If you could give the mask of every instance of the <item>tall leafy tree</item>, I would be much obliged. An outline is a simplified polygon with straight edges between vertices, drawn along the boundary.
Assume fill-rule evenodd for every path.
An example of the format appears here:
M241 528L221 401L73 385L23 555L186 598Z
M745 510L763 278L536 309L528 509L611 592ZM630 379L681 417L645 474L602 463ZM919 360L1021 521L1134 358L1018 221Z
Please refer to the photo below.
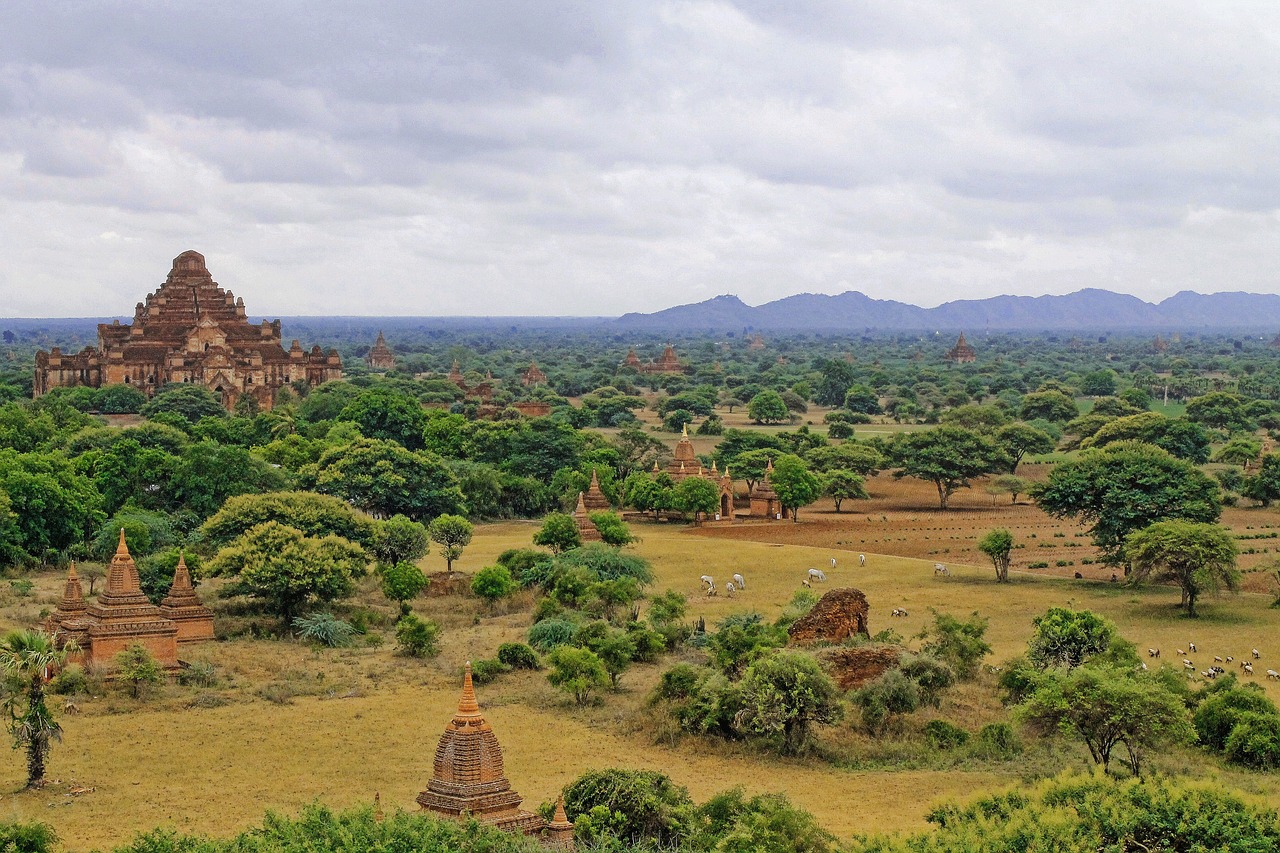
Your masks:
M1014 543L1014 538L1008 529L999 528L989 532L978 542L978 549L992 560L998 581L1002 583L1008 582L1008 575Z
M741 683L743 709L740 714L741 726L748 731L759 735L780 737L783 753L792 755L801 752L806 743L812 726L837 722L841 716L839 692L832 680L811 656L798 652L781 651L759 659L747 669Z
M994 432L994 441L1010 460L1009 473L1015 473L1018 466L1025 455L1051 453L1054 448L1054 440L1049 434L1026 423L1016 422L1001 426Z
M895 478L912 477L933 483L938 493L940 509L946 510L951 495L959 489L969 487L971 480L1002 469L1007 465L1007 458L990 438L970 430L957 427L941 426L931 430L899 434L886 447L886 456L890 465L898 468L892 473Z
M467 545L471 542L474 528L470 521L457 515L443 514L430 521L427 529L429 538L441 547L441 555L446 559L447 569L451 573L453 561L459 558Z
M317 466L316 487L320 492L336 495L374 516L389 517L398 513L417 521L445 514L462 514L465 504L453 471L440 457L427 451L412 452L395 442L375 439L360 439L350 444L333 448L323 454Z
M816 501L823 491L823 484L821 479L810 471L802 459L793 454L783 454L776 460L770 481L784 510L790 510L794 522L798 522L798 509Z
M1206 591L1224 588L1234 590L1239 588L1240 574L1236 568L1237 546L1229 531L1215 524L1173 520L1155 523L1128 536L1124 546L1124 554L1131 568L1131 580L1136 584L1147 580L1172 581L1180 586L1182 593L1182 605L1190 617L1196 617L1196 600Z
M414 398L396 389L377 385L363 391L343 408L338 417L342 420L352 421L358 425L362 434L368 438L394 441L411 451L424 448L424 432L427 422L427 417L420 403Z
M771 390L764 390L754 396L748 405L748 413L750 418L757 423L771 424L784 422L789 419L790 413L781 395Z
M15 547L34 556L42 556L48 549L61 550L75 543L87 541L106 517L101 510L101 496L90 481L76 472L70 462L60 453L18 453L0 448L0 491L7 495L20 538Z
M1087 452L1079 459L1057 465L1047 481L1032 487L1031 494L1046 512L1058 518L1073 518L1089 524L1093 541L1109 564L1118 565L1124 561L1124 540L1131 533L1163 519L1181 519L1206 523L1216 521L1221 511L1219 487L1216 482L1191 464L1151 445L1134 442L1121 442L1096 451Z

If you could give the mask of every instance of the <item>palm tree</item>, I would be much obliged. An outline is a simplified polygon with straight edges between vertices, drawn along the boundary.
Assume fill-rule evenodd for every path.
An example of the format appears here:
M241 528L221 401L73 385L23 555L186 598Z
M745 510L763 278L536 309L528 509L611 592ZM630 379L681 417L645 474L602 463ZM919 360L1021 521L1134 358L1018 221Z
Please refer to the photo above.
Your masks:
M9 730L16 748L25 746L27 753L28 776L27 788L38 788L44 785L45 764L52 740L61 740L62 728L53 718L45 702L45 684L51 673L65 664L69 652L75 649L70 647L59 649L51 636L39 630L13 630L0 639L0 670L11 683L4 706L9 715Z

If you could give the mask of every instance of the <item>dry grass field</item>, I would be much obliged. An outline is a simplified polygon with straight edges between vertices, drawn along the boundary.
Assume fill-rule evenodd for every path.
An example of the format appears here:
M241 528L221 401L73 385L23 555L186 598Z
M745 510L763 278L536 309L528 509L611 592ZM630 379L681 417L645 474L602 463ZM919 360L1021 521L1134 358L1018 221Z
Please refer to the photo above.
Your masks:
M214 663L223 680L211 690L170 686L142 704L113 691L81 702L82 713L63 717L67 736L53 751L47 790L15 794L22 781L22 756L14 752L0 769L0 816L52 823L70 850L108 847L156 825L223 836L258 821L267 808L290 812L315 799L338 807L370 800L377 790L387 806L409 808L429 778L434 745L455 704L462 661L493 656L499 643L523 638L529 619L518 603L495 615L471 598L426 598L415 607L444 626L443 653L425 664L393 656L390 639L380 648L316 650L299 643L245 639L209 644L189 656ZM755 609L774 617L795 593L808 566L828 568L829 586L856 586L868 594L872 632L891 627L909 638L927 624L931 607L963 615L975 610L992 618L988 633L996 663L1024 649L1033 617L1054 604L1093 608L1114 620L1139 647L1160 646L1168 659L1189 640L1197 643L1206 666L1214 654L1241 656L1257 645L1267 663L1280 662L1280 614L1262 594L1206 599L1203 618L1193 622L1176 615L1177 592L1167 587L1133 591L1105 583L1019 572L1008 586L996 585L990 567L968 557L972 535L1023 516L1021 507L986 513L989 497L964 493L946 516L924 507L872 513L801 512L801 522L695 530L673 525L636 525L638 552L653 561L660 589L673 588L690 595L690 616L713 623L734 610ZM731 786L785 792L835 832L918 829L934 802L1017 782L1040 769L1015 763L975 769L845 769L818 759L782 761L746 747L658 737L644 702L661 668L641 665L625 673L620 692L585 710L569 706L538 673L511 674L479 689L480 700L506 751L508 777L532 806L587 769L614 766L663 769L699 799ZM468 572L489 563L505 548L529 544L533 523L482 526L460 564ZM0 594L2 626L31 622L60 592L61 576L40 575L34 597ZM1170 759L1176 771L1217 775L1280 806L1280 779L1218 770L1188 754ZM989 687L958 690L941 713L974 728L999 711ZM747 589L734 599L701 597L698 575L727 579L735 571L746 575ZM838 749L857 738L846 723L824 733L823 741ZM933 577L934 547L944 547L952 578ZM360 598L390 614L369 580ZM429 571L444 567L433 554L422 562ZM906 620L889 617L894 606L910 610ZM879 501L888 485L877 480L871 489ZM1280 702L1280 683L1264 685ZM868 554L867 566L857 567L858 551Z

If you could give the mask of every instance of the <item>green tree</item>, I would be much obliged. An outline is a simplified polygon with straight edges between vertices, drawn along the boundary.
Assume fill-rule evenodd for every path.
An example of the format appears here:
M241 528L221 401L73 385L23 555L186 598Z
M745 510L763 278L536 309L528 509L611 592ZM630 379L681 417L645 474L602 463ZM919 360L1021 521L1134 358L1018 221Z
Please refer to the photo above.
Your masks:
M1114 663L1136 665L1136 651L1120 637L1115 625L1092 611L1075 611L1060 607L1053 607L1033 620L1034 630L1028 649L1028 658L1032 665L1040 669L1057 668L1072 669L1101 656L1110 657Z
M1080 385L1080 392L1086 396L1097 397L1115 395L1117 386L1117 376L1114 371L1107 369L1101 369L1084 374L1081 378Z
M118 680L128 685L134 698L140 700L151 687L163 682L164 675L156 659L146 648L139 644L131 644L115 656L115 675Z
M798 509L814 502L820 497L823 491L823 484L819 477L811 472L801 458L793 454L783 454L776 459L770 481L785 512L789 510L794 521L798 521Z
M1274 501L1280 499L1280 454L1270 453L1263 456L1260 463L1256 474L1245 478L1240 492L1246 497L1257 502L1263 506L1268 506Z
M789 419L790 413L781 395L774 391L764 390L754 396L748 405L748 415L756 423L782 423Z
M946 510L950 496L960 488L968 488L972 479L999 470L1007 465L1007 459L992 440L973 431L955 427L940 426L934 429L897 435L888 443L886 455L890 464L898 469L892 475L898 479L908 476L934 483L938 493L940 509Z
M1118 565L1124 560L1123 545L1128 534L1165 519L1182 519L1206 523L1216 521L1221 511L1218 484L1189 463L1153 446L1134 442L1121 442L1096 451L1089 451L1078 459L1056 465L1046 482L1033 486L1031 493L1041 508L1054 517L1076 519L1089 524L1093 541L1109 564Z
M853 694L854 703L859 707L863 725L869 734L880 735L894 716L911 713L920 707L922 697L919 684L899 669L891 669Z
M377 516L386 517L402 514L415 521L446 514L461 514L464 510L464 498L452 469L438 456L428 451L412 452L394 442L376 439L362 439L325 451L317 464L316 490L342 498L358 508Z
M385 385L376 385L361 392L340 411L338 419L354 422L360 429L361 434L370 439L393 441L412 451L422 449L424 445L424 433L427 423L427 417L420 403L407 394Z
M1000 528L989 532L978 542L978 549L992 560L998 582L1008 582L1008 576L1011 560L1011 555L1014 545L1014 539L1011 533L1006 529Z
M847 470L834 470L824 475L822 479L824 493L833 499L837 513L841 512L841 507L844 500L864 500L870 497L866 489L864 479L857 474Z
M581 534L573 517L564 513L550 513L545 518L540 528L533 536L533 544L549 548L557 554L579 547L582 543Z
M856 442L845 442L839 445L827 445L814 447L805 452L804 458L814 472L821 473L829 473L835 471L849 471L865 478L876 475L884 463L884 458L877 449L869 445Z
M621 546L630 544L636 541L629 528L618 513L610 511L589 512L589 517L597 529L606 545Z
M981 660L991 653L991 647L985 640L985 632L990 621L974 611L970 619L962 621L953 615L934 612L934 623L921 634L927 640L921 651L948 664L961 679L970 679L976 675Z
M395 633L399 653L406 656L418 658L434 657L439 654L439 639L441 631L437 623L422 618L410 612L397 623Z
M429 551L429 538L427 528L403 515L398 514L378 524L372 547L373 553L377 560L389 565L404 562L413 563L425 556Z
M298 529L308 537L340 536L362 545L386 562L391 562L390 553L378 554L379 537L382 531L399 524L394 517L381 524L337 497L309 492L273 492L265 494L245 494L229 498L215 514L205 521L199 531L199 538L217 548L241 536L252 527L271 520ZM417 559L406 556L400 559Z
M130 414L139 412L147 402L147 396L133 385L103 385L96 394L96 408L104 414Z
M682 513L693 513L695 523L705 515L712 515L720 509L719 489L712 481L692 475L682 480L674 489L672 495L672 506Z
M749 732L767 737L780 736L782 753L792 755L800 753L808 740L810 729L814 724L828 724L839 721L841 714L838 691L834 683L811 656L799 652L781 651L758 660L749 667L741 681L743 706L740 714L741 726Z
M1048 433L1022 422L1014 422L1001 427L993 434L996 444L1010 460L1009 473L1013 474L1025 455L1030 454L1035 455L1053 452L1055 444L1053 439Z
M856 381L856 373L853 366L839 359L823 359L816 366L822 374L813 396L814 401L822 406L835 407L843 405L849 391Z
M430 539L441 546L441 554L447 561L447 571L452 572L452 563L461 556L465 547L471 543L474 529L472 524L466 519L456 515L442 514L431 521L427 528Z
M1085 743L1095 763L1108 770L1115 750L1122 745L1125 750L1125 762L1133 775L1140 775L1145 751L1164 744L1186 742L1195 737L1183 699L1173 692L1157 677L1127 669L1088 666L1067 670L1047 670L1039 687L1019 709L1019 719L1044 733L1070 732Z
M1225 588L1235 590L1239 588L1240 574L1236 568L1237 546L1229 531L1215 524L1171 520L1152 524L1129 535L1125 541L1124 554L1132 572L1131 581L1136 584L1147 580L1171 581L1181 586L1182 604L1189 617L1196 617L1196 601L1204 591Z
M16 749L25 749L27 761L27 789L41 788L45 783L45 769L52 741L61 741L62 729L45 703L45 687L48 674L64 666L70 649L58 647L53 638L39 630L12 630L0 640L0 670L12 683L6 691L4 706L9 718L8 729Z
M1039 419L1059 423L1067 422L1078 416L1079 410L1073 399L1063 392L1055 390L1049 390L1024 394L1019 412L1020 419L1027 421Z
M1248 432L1253 430L1254 424L1245 412L1244 401L1240 396L1226 392L1214 391L1187 401L1186 416L1188 420L1212 428L1225 430L1229 432Z
M140 409L140 413L149 419L164 413L176 414L192 425L206 417L225 418L229 415L218 397L202 386L191 384L171 384L162 388Z
M282 616L288 624L311 600L330 601L350 595L354 588L352 579L364 573L366 563L362 548L348 540L332 535L321 538L306 537L301 531L273 521L251 527L242 537L220 550L209 566L210 574L233 577L234 581L222 590L228 594L242 594L262 599L273 612Z
M1143 412L1118 418L1104 424L1091 435L1080 442L1081 448L1098 448L1122 441L1141 441L1161 448L1175 456L1199 465L1209 460L1210 436L1202 425L1185 420L1170 418L1154 412Z
M588 649L562 645L552 649L546 658L551 667L547 680L555 687L572 696L578 705L586 705L596 691L603 689L610 684L610 678L604 664L596 654Z
M638 470L628 475L623 487L624 503L642 512L652 511L656 519L661 511L673 508L673 494L674 485L669 475L662 473L654 475Z
M692 803L687 789L673 783L669 777L658 771L609 768L589 771L571 783L563 792L567 815L579 826L606 824L613 843L602 844L607 849L618 849L621 843L639 842L660 849L671 849L687 837L691 820Z
M415 564L405 561L398 561L393 563L382 564L379 569L381 576L381 590L386 598L398 604L402 614L408 612L407 602L416 597L426 588L429 582L424 573Z
M473 594L485 600L488 604L492 605L498 601L509 596L519 588L519 584L513 579L510 572L505 566L497 565L492 565L483 568L474 575L471 585L471 590Z
M1213 456L1212 462L1238 465L1246 469L1257 460L1262 450L1262 445L1259 440L1250 436L1236 435Z
M843 407L852 412L870 415L879 415L883 412L877 393L866 385L856 384L849 387L842 400Z

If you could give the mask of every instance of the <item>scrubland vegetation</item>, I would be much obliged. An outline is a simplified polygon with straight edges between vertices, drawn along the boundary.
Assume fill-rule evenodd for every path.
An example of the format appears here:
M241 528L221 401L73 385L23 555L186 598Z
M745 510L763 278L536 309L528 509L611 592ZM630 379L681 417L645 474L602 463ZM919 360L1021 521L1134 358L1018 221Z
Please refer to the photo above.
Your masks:
M29 402L21 373L0 375L1 625L35 629L59 599L67 561L76 560L91 596L122 527L149 596L160 599L182 553L216 615L217 642L192 649L181 678L165 683L144 656L130 652L115 682L74 666L60 669L54 648L8 638L0 648L17 752L4 777L16 849L52 849L45 823L68 849L205 850L240 849L526 849L526 841L399 812L429 780L435 740L454 707L462 664L470 660L481 703L506 751L508 775L531 807L547 808L562 791L582 845L607 849L873 851L1017 848L1033 830L1042 849L1276 849L1280 782L1280 634L1276 430L1280 354L1253 341L1192 337L1157 350L1149 340L1061 341L1007 337L983 342L977 364L945 365L933 338L835 339L796 335L750 351L742 340L684 342L689 375L647 376L616 368L626 347L607 337L482 339L399 341L403 370L376 376L354 365L347 382L284 391L272 412L225 412L211 394L192 386L165 388L149 399L117 389L66 389ZM766 476L790 517L786 522L700 525L720 509L710 481L662 474L678 431L687 426L703 464L732 472L741 499ZM857 587L869 600L870 636L797 647L786 632L829 588ZM591 515L605 542L583 545L569 511L594 476L615 510ZM472 398L439 376L456 357L475 381L488 371L503 382L491 402ZM551 385L525 389L514 377L535 354ZM548 400L552 415L528 420L504 405L519 399ZM34 779L32 744L40 745L43 779ZM370 804L377 791L388 815L379 822Z

